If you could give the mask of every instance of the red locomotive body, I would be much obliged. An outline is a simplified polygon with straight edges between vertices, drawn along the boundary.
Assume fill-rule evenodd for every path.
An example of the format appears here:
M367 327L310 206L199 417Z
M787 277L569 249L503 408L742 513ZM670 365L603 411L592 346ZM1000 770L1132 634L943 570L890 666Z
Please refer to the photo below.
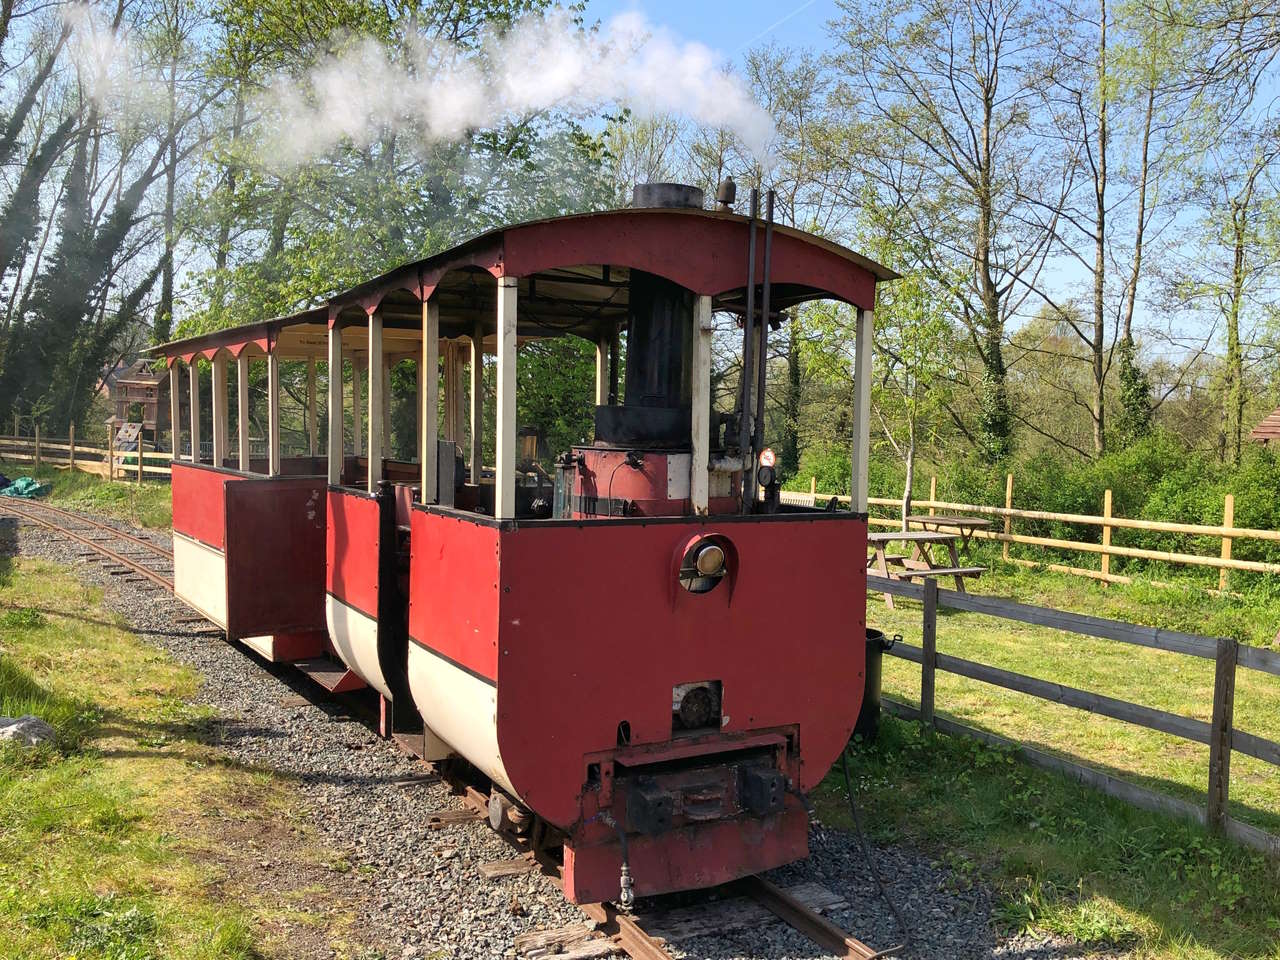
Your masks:
M340 294L327 304L328 483L321 573L307 565L299 589L324 627L324 646L346 671L340 689L367 683L382 700L385 732L409 733L426 760L462 760L489 780L494 826L537 822L564 841L564 892L574 901L617 899L717 884L798 859L808 852L804 794L822 779L846 742L859 712L864 671L866 499L871 323L876 283L895 274L847 250L798 231L701 207L701 192L663 186L635 209L556 219L499 230ZM849 303L856 315L853 492L849 511L782 506L771 462L761 459L768 331L785 311L822 297ZM596 349L594 428L552 462L538 446L538 424L517 424L517 363L527 344L563 335L584 338ZM716 314L737 319L743 346L738 388L731 403L715 395L712 350ZM417 423L413 436L395 435L391 417L392 368L407 360L415 364ZM175 470L175 537L188 535L186 525L217 493L195 489L182 467ZM224 495L228 572L234 523L269 525L266 498L241 515ZM278 497L282 538L299 514L278 480L261 497ZM228 610L252 587L227 573ZM290 589L264 568L258 575L270 591Z
M466 742L466 757L535 814L566 832L565 893L578 902L615 898L618 893L621 850L615 824L629 834L630 872L638 895L715 884L805 856L807 818L796 797L817 785L849 736L860 706L864 646L849 641L864 629L865 613L848 596L861 596L865 586L865 520L851 514L782 515L766 520L735 517L502 523L420 506L413 513L410 633L410 684L429 727L447 742ZM687 591L678 581L682 558L700 541L720 543L728 558L726 575L706 594ZM674 707L682 688L715 690L715 701L687 727Z

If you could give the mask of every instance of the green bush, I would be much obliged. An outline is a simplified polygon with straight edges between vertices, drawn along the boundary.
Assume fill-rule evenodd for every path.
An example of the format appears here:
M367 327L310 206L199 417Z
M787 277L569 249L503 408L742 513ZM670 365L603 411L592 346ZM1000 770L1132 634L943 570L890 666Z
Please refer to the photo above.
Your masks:
M1112 490L1112 513L1117 517L1218 526L1222 524L1224 496L1235 495L1234 526L1280 530L1280 457L1267 448L1249 444L1239 465L1222 464L1202 453L1191 451L1175 436L1159 431L1096 459L1068 459L1044 452L995 467L972 455L917 472L913 493L916 499L927 498L930 473L937 473L939 500L968 504L1003 506L1007 473L1014 473L1014 508L1067 514L1102 515L1106 490ZM1220 550L1220 537L1113 528L1113 545L1212 556ZM1102 526L1020 519L1013 521L1016 534L1101 543ZM1114 572L1141 573L1162 578L1188 578L1203 585L1216 582L1217 572L1113 556L1111 568ZM901 495L902 463L880 450L870 467L870 487L874 495L896 497ZM1233 557L1280 564L1280 542L1240 540L1233 544ZM1276 578L1265 575L1232 573L1232 588L1280 593ZM824 456L816 452L803 458L800 480L816 474L820 492L836 489L818 468ZM1016 546L1013 554L1062 562L1063 553ZM841 490L847 489L847 462L824 454L844 467ZM1079 555L1065 562L1097 566Z

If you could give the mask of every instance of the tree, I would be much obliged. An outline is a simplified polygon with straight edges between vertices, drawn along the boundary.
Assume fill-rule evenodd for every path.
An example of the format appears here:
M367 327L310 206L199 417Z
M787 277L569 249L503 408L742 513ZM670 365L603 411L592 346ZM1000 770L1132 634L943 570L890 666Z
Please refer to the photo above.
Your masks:
M850 119L871 113L895 133L883 144L867 139L850 159L867 165L878 189L906 212L901 239L927 238L925 267L940 284L962 265L966 283L950 290L982 369L978 391L978 433L984 456L993 463L1010 455L1013 441L1013 417L1007 392L1004 347L1007 325L1032 295L1051 246L1062 200L1070 189L1071 164L1052 141L1037 136L1044 90L1058 67L1051 20L1019 0L934 0L876 3L842 0L843 17L836 27L841 49L832 61L844 76L843 99Z

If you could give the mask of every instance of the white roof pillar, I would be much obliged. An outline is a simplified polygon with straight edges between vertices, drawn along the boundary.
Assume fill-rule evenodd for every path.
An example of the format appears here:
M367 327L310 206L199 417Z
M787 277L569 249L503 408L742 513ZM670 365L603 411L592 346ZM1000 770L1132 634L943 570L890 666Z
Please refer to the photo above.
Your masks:
M200 463L200 401L198 355L192 357L189 367L189 407L191 448L192 452L191 457L193 463Z
M267 357L268 371L269 434L268 443L268 476L279 476L281 472L280 411L280 401L279 358L274 344Z
M237 359L237 437L239 469L243 472L250 471L250 440L249 436L250 412L250 359L247 352L242 352Z
M496 352L497 356L495 491L494 517L499 520L515 518L515 480L517 456L516 419L517 310L518 278L505 276L498 279Z
M335 486L340 485L344 458L343 358L341 329L335 325L328 330L328 401L329 433L327 450L328 460L328 484Z
M422 350L418 373L420 462L421 468L421 503L435 503L438 499L437 485L439 364L439 306L437 301L429 300L423 302Z
M470 449L469 453L470 483L479 485L482 469L483 411L483 328L478 321L474 327L471 342L470 383Z
M307 360L306 402L307 406L307 428L309 448L309 455L313 457L317 456L319 447L318 428L317 383L317 365L315 357L311 356Z
M226 355L219 350L212 362L212 417L213 439L213 464L218 467L224 467L228 451L228 417L229 395Z
M180 455L181 416L180 379L176 360L169 368L170 409L173 459L177 460Z
M369 315L368 326L368 465L366 490L370 493L376 492L378 483L382 478L383 440L383 398L385 379L383 348L383 319L380 312L375 311Z
M873 312L868 310L857 310L854 369L855 395L853 431L851 509L855 512L866 513L868 509L868 479L869 433L871 393L871 369L873 338Z

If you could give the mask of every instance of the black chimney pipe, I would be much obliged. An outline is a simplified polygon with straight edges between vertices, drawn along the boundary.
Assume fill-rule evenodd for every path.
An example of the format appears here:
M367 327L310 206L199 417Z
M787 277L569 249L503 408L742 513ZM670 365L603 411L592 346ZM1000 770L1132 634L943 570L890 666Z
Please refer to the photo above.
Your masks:
M739 415L739 450L744 462L744 473L748 470L749 450L752 435L750 431L750 415L752 407L751 388L754 370L753 359L753 330L755 309L756 223L759 212L759 188L752 188L750 200L746 305L743 328L743 347L742 368L740 380ZM746 485L744 476L744 486L741 513L747 513Z

